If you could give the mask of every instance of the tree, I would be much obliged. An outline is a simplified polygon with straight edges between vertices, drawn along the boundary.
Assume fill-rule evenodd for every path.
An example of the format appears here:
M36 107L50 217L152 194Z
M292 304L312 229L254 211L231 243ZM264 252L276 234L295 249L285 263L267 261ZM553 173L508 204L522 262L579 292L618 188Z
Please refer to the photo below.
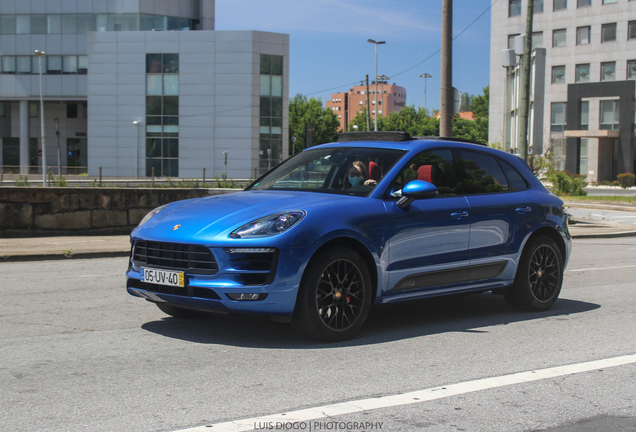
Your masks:
M475 96L470 94L466 92L461 93L460 113L461 112L466 112L471 110L472 101L474 100Z
M483 95L476 96L472 101L471 110L475 118L488 118L489 112L489 86L483 87Z
M295 147L296 152L303 151L306 147L306 125L312 125L312 145L316 145L336 141L338 134L339 121L336 114L330 109L323 108L322 103L320 98L314 98L308 99L306 95L298 94L289 101L289 146L291 154L292 142L292 137L296 137Z
M439 136L439 120L431 116L427 110L420 107L416 109L414 105L403 107L400 111L394 111L390 113L388 117L378 116L378 131L401 131L406 132L413 136ZM349 127L349 131L366 131L366 108L364 106L351 121Z

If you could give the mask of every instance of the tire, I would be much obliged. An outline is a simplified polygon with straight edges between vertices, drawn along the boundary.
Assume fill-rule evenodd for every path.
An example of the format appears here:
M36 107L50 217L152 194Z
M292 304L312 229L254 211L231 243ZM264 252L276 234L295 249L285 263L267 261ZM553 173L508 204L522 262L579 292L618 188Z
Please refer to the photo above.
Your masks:
M335 247L323 251L312 260L305 271L300 287L291 323L294 329L303 336L325 342L336 342L351 338L363 325L370 311L372 292L369 271L360 255L347 247Z
M518 309L528 311L545 311L551 308L556 301L561 290L563 279L563 258L557 245L552 239L546 236L541 236L531 241L525 248L520 259L513 285L504 296L507 302L512 306Z
M171 304L165 303L155 303L158 308L165 313L179 319L199 319L207 317L209 314L204 312L185 308L175 306Z

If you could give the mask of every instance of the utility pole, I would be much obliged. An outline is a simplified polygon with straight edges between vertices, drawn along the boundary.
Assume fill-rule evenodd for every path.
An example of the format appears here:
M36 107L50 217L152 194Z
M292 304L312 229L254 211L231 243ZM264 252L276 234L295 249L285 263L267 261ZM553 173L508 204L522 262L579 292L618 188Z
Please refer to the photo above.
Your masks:
M61 150L60 143L59 122L59 118L57 117L53 120L55 120L56 129L57 141L57 148L58 170L58 174L60 181L60 186L61 184L62 175L61 170Z
M441 101L440 134L441 137L452 137L452 126L454 101L453 98L452 72L452 0L442 0L442 31L441 54Z
M533 19L533 5L534 1L528 1L527 11L526 30L524 53L522 57L522 68L521 99L519 109L520 114L519 123L519 142L518 146L520 155L526 162L528 159L528 125L530 102L529 93L530 95L530 81L532 41Z
M371 131L370 120L370 104L369 89L369 85L368 74L366 74L366 100L367 100L366 104L367 110L366 115L367 131Z

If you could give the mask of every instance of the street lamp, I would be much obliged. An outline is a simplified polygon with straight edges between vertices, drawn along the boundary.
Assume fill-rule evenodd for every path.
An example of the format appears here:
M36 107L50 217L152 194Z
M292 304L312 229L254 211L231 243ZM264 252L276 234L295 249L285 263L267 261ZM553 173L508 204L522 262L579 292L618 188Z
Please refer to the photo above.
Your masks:
M426 101L427 97L426 94L427 94L426 90L426 86L427 80L428 78L432 78L432 75L428 74L429 73L424 73L419 76L425 79L425 89L424 94L425 98L424 102L425 102L424 107L426 110Z
M139 121L133 121L133 125L137 126L136 127L136 143L135 147L136 153L135 152L136 179L140 178L139 177L138 172L138 166L139 156L138 154L139 148L138 144L139 140Z
M376 112L374 118L374 130L377 131L377 110L378 112L377 103L377 89L378 91L377 82L377 78L378 50L378 45L380 44L384 44L387 42L383 41L376 41L372 39L368 39L367 42L375 45L375 74L376 78L375 83L375 108Z
M381 75L376 77L376 81L379 80L381 80L382 84L381 89L381 102L384 108L384 94L383 87L384 83L390 79L391 78L385 75ZM378 112L378 107L376 105L376 116Z
M42 57L45 57L46 55L44 51L35 50L35 55L38 56L39 70L40 99L40 104L41 132L42 154L43 185L43 188L47 186L46 182L47 178L46 151L45 143L44 124L43 94L42 79Z

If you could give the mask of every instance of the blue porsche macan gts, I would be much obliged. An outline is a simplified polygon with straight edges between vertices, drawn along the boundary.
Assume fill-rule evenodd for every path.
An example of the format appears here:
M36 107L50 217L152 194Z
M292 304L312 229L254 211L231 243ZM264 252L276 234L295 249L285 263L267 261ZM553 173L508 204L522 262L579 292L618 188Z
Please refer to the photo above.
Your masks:
M290 321L295 330L312 339L332 342L349 338L362 328L372 305L438 296L489 291L503 295L511 305L521 310L545 311L555 303L561 290L564 269L570 256L571 240L562 201L545 189L520 157L484 146L442 138L414 138L402 132L360 132L340 134L338 142L312 147L278 165L241 192L175 202L152 210L131 233L132 250L127 276L127 292L156 304L164 312L178 318L193 318L215 312L261 314L282 321Z

